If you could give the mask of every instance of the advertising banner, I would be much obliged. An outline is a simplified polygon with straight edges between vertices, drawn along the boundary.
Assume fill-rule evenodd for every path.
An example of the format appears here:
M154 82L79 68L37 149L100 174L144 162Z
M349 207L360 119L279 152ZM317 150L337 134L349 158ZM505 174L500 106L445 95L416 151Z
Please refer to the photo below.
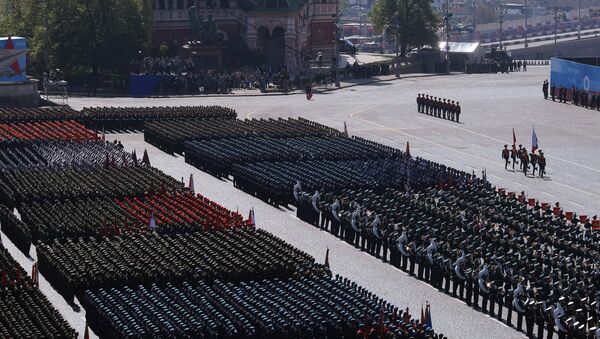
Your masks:
M27 80L26 71L26 66L27 44L26 39L21 37L0 37L0 82L15 82Z
M591 92L600 92L600 67L579 63L558 58L551 58L551 74L550 85L554 84L556 87L563 86L570 90L573 86L580 90L585 90Z

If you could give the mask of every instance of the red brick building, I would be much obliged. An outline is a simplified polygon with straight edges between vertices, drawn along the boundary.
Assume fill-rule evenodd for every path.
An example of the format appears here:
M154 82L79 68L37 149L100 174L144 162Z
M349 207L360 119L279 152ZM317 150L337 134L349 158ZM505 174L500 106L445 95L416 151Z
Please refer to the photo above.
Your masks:
M291 70L297 70L307 64L308 59L313 59L320 51L327 59L334 55L335 24L334 19L339 0L154 0L154 15L153 38L154 44L177 42L182 43L190 39L188 8L196 6L200 18L206 18L211 15L226 38L235 35L241 37L251 49L263 51L268 65L286 65Z

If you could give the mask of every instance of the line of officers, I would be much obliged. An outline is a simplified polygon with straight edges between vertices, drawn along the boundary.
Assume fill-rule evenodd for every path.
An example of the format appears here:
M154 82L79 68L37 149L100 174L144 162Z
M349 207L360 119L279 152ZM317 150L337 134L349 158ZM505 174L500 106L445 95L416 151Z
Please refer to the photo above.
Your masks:
M531 164L532 174L535 177L535 171L539 169L538 174L542 179L546 173L546 159L544 154L542 150L539 150L537 154L533 150L529 155L526 148L524 148L520 144L518 151L514 145L509 151L508 145L504 145L504 149L502 151L502 157L505 161L505 170L508 169L509 163L512 158L512 169L515 170L515 164L519 164L522 171L526 176Z
M461 113L461 108L460 103L452 100L439 98L423 94L419 94L416 100L418 107L418 112L453 121L459 122L459 118Z
M504 322L503 313L506 312L505 323L509 326L513 326L513 313L516 314L516 330L525 332L529 338L544 339L544 329L546 333L546 339L553 339L555 331L559 339L581 338L586 339L600 339L600 328L594 327L586 328L585 324L575 322L567 315L581 312L584 307L589 324L600 322L600 293L592 304L593 308L588 310L586 301L576 304L561 296L555 306L537 300L548 300L551 295L561 293L553 291L552 283L544 289L528 287L528 281L510 267L504 269L500 263L502 257L486 264L482 255L466 254L463 250L453 253L447 243L439 246L434 238L428 238L419 235L421 228L417 228L414 232L400 229L396 224L388 234L386 227L382 227L386 220L373 212L365 211L354 202L354 206L341 206L339 199L329 205L322 203L318 190L311 197L307 192L293 192L297 202L297 217L315 226L328 232L354 246L390 264L448 294L465 301L467 305L486 313ZM478 247L479 252L484 253L484 249ZM562 306L561 302L566 304L567 310ZM537 325L537 333L533 332Z

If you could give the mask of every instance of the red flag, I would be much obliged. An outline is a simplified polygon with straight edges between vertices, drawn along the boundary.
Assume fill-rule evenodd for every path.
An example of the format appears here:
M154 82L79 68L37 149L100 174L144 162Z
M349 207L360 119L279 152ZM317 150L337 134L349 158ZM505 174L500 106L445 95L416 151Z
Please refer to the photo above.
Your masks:
M425 317L423 306L423 303L422 306L421 311L420 326L424 326L426 320Z
M324 265L329 268L330 267L329 262L329 248L327 247L325 259L325 261Z
M512 147L515 152L516 150L516 141L517 143L515 132L513 127L513 142Z
M410 146L408 141L407 140L405 155L406 158L411 158L410 150Z
M89 339L90 337L89 332L89 328L87 322L86 320L86 322L84 334L84 339Z

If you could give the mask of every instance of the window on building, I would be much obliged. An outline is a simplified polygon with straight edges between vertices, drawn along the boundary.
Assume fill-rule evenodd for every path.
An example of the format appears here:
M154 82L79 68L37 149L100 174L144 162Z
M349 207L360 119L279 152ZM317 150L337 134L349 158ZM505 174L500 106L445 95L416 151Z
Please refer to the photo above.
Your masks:
M192 8L190 7L194 6L194 0L187 0L187 9Z
M159 0L159 10L165 10L165 0Z
M177 0L177 9L180 10L185 9L183 8L184 4L184 0Z
M230 8L230 4L229 0L219 0L220 6L220 8Z
M173 9L173 0L167 0L168 2L168 9L171 10Z

